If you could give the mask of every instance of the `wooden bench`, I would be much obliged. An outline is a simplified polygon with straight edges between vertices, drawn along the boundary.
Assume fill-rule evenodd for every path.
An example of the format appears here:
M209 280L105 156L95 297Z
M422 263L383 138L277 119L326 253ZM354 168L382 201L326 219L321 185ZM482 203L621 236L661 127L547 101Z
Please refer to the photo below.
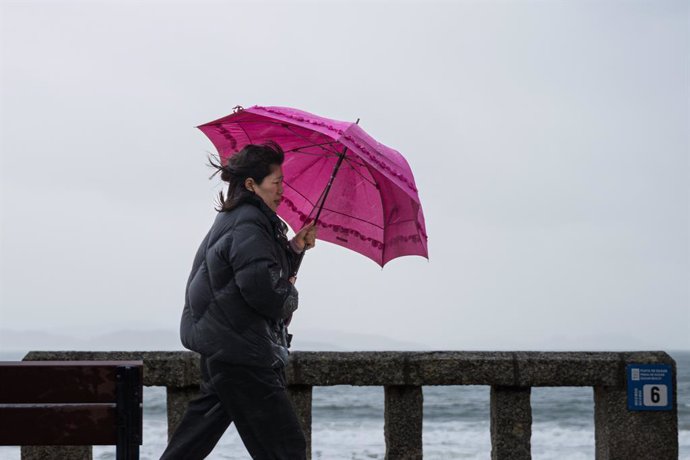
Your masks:
M116 445L118 460L139 459L139 447L142 442L142 391L143 361L23 361L19 362L0 362L0 445L42 446L47 445L71 446L88 445Z

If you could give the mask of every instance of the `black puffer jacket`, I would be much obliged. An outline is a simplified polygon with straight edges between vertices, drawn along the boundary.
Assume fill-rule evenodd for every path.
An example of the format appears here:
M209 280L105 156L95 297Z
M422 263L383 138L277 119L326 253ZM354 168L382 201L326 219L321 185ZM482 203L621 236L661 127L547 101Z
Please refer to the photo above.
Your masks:
M238 206L228 212L220 212L197 252L188 282L180 329L181 339L184 346L205 356L233 364L264 367L281 367L287 364L288 353L287 332L284 322L297 308L298 300L297 289L288 281L295 255L290 249L285 233L286 226L258 196L250 195Z

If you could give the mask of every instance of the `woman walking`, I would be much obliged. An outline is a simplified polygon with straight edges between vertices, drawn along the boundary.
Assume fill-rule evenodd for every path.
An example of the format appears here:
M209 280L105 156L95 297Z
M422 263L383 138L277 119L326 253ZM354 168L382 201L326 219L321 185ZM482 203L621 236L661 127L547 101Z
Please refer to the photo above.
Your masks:
M187 285L180 330L183 346L201 354L202 394L191 402L161 459L203 459L210 453L230 423L234 422L241 439L253 459L297 460L306 458L306 442L295 413L287 395L284 369L288 358L289 335L286 328L299 303L293 271L298 254L315 246L316 229L313 224L306 225L290 242L286 236L287 227L276 214L283 193L282 174L283 152L276 143L248 145L230 158L225 165L212 163L228 186L227 197L220 193L220 210L212 226L197 251Z

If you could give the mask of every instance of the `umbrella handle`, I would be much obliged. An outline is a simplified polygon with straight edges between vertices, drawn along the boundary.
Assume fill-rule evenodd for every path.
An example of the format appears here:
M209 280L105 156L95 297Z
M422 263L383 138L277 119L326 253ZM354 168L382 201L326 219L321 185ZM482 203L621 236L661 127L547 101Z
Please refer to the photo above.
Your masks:
M302 251L298 256L295 263L295 267L294 267L292 272L291 277L296 277L300 267L306 251Z

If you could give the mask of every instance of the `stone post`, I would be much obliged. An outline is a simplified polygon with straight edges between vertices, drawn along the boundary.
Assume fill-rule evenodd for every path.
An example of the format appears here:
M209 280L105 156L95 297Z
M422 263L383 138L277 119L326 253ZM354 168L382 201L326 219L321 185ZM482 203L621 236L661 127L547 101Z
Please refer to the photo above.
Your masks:
M169 441L172 435L179 424L186 410L189 401L199 396L199 385L194 386L178 387L166 387L167 399L168 440Z
M531 460L531 427L532 421L530 397L531 393L531 387L492 386L490 397L492 460Z
M679 454L678 445L678 428L675 372L674 368L673 383L674 390L673 399L674 403L672 411L627 411L627 387L612 387L600 386L594 387L595 417L595 430L596 460L624 460L635 459L676 460Z
M92 460L92 446L21 446L21 460L44 460L49 459L72 460Z
M308 385L289 385L287 389L304 434L307 446L307 459L311 459L311 438L312 416L312 386Z
M422 444L423 398L421 386L399 385L384 386L385 399L384 432L386 447L385 460L422 460Z

